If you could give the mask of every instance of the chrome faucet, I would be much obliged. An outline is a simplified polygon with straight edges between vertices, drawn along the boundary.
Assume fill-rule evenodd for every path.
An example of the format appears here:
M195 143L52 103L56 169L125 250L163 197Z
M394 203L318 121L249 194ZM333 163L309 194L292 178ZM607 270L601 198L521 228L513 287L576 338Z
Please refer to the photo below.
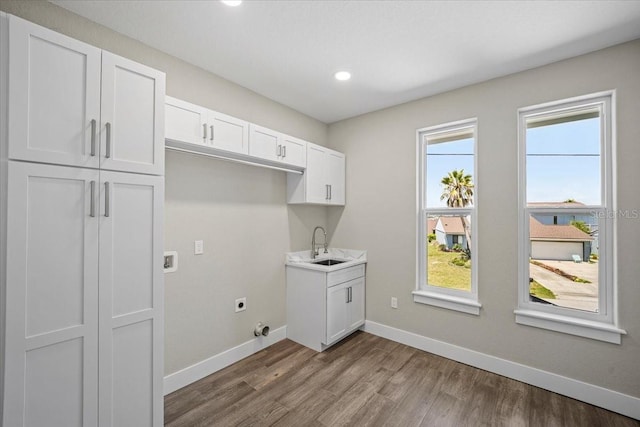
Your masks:
M322 226L316 226L313 232L312 238L311 249L311 259L315 259L318 254L318 249L315 238L316 234L317 229L323 230L322 231L324 235L324 246L323 244L325 254L328 253L327 244L327 234L325 230Z

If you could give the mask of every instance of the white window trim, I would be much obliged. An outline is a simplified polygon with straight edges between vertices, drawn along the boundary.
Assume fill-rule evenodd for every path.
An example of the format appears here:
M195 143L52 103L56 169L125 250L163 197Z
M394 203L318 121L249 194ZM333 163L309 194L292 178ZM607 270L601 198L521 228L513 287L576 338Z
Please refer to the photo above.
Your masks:
M479 316L481 305L478 300L478 276L477 255L478 251L477 226L477 193L474 193L474 203L472 207L462 208L432 208L428 209L428 214L470 215L474 236L471 243L471 250L474 257L471 267L471 291L456 290L427 285L426 276L426 246L427 242L426 225L425 170L426 140L424 135L449 132L457 130L469 129L473 133L474 139L473 149L474 163L474 183L477 189L478 182L477 175L478 168L477 155L477 118L472 118L445 124L423 128L417 130L416 170L417 188L416 216L417 220L416 253L416 289L412 292L415 302L439 307Z
M519 109L518 114L519 221L518 288L518 308L514 311L516 323L617 344L621 344L621 335L627 333L618 326L617 306L616 237L616 218L608 212L615 212L615 181L614 177L615 159L615 91L607 91ZM599 252L606 254L599 262L599 310L595 313L535 303L529 301L529 217L531 212L542 213L556 213L558 209L531 208L527 207L526 192L526 121L529 117L551 115L574 109L582 109L587 106L599 107L604 126L601 127L601 167L603 172L601 182L601 205L569 210L573 212L591 213L595 211L606 213L600 221L600 245Z

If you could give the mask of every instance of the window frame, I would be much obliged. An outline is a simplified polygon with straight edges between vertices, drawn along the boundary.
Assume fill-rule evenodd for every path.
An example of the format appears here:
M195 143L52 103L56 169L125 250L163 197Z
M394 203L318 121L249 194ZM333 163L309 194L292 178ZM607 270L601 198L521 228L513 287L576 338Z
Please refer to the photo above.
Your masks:
M607 91L518 109L518 215L519 219L518 270L518 305L515 311L516 323L618 344L622 343L620 336L627 333L618 327L616 275L616 246L615 242L616 230L615 203L615 91ZM600 205L567 208L559 207L531 207L527 205L527 172L526 168L527 156L527 121L533 118L543 120L589 109L598 109L600 119L600 147L601 201ZM598 312L592 312L531 302L529 298L530 233L529 226L530 217L532 213L556 215L567 214L598 215L599 250L598 270L599 277L598 302Z
M416 251L416 289L412 292L415 302L435 306L475 315L479 315L482 306L478 300L478 269L477 256L478 252L477 221L478 198L477 194L478 178L478 161L477 157L478 133L477 117L423 128L416 130L417 139L416 162L417 196L416 207L417 228ZM429 136L465 131L469 130L473 137L473 165L474 195L473 206L462 208L427 208L426 203L426 149ZM471 269L471 291L466 291L439 287L427 284L427 255L426 250L428 242L427 231L427 215L470 215L473 237L471 243L472 260Z

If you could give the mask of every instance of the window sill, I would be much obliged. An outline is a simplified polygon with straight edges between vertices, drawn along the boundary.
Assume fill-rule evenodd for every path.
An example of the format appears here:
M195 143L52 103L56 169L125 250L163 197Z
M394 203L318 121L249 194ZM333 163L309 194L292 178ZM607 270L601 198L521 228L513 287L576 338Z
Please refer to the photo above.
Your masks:
M621 344L621 336L626 334L625 330L617 328L611 324L574 318L567 316L546 313L538 311L526 309L518 309L514 311L516 318L516 323L520 324L564 333L616 344Z
M475 315L479 315L480 311L481 305L478 301L473 299L454 296L420 290L421 291L413 291L414 302L448 309Z

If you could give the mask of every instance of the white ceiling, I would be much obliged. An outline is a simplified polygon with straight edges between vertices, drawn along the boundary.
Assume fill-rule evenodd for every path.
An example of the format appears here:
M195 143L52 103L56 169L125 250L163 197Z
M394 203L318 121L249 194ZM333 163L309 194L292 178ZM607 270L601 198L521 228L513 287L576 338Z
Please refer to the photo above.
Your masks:
M246 0L237 8L228 7L215 0L201 1L95 1L56 0L52 2L87 18L216 74L274 100L328 123L585 53L640 37L640 1L302 1L268 1ZM338 82L332 77L337 70L349 70L353 76L349 82Z

